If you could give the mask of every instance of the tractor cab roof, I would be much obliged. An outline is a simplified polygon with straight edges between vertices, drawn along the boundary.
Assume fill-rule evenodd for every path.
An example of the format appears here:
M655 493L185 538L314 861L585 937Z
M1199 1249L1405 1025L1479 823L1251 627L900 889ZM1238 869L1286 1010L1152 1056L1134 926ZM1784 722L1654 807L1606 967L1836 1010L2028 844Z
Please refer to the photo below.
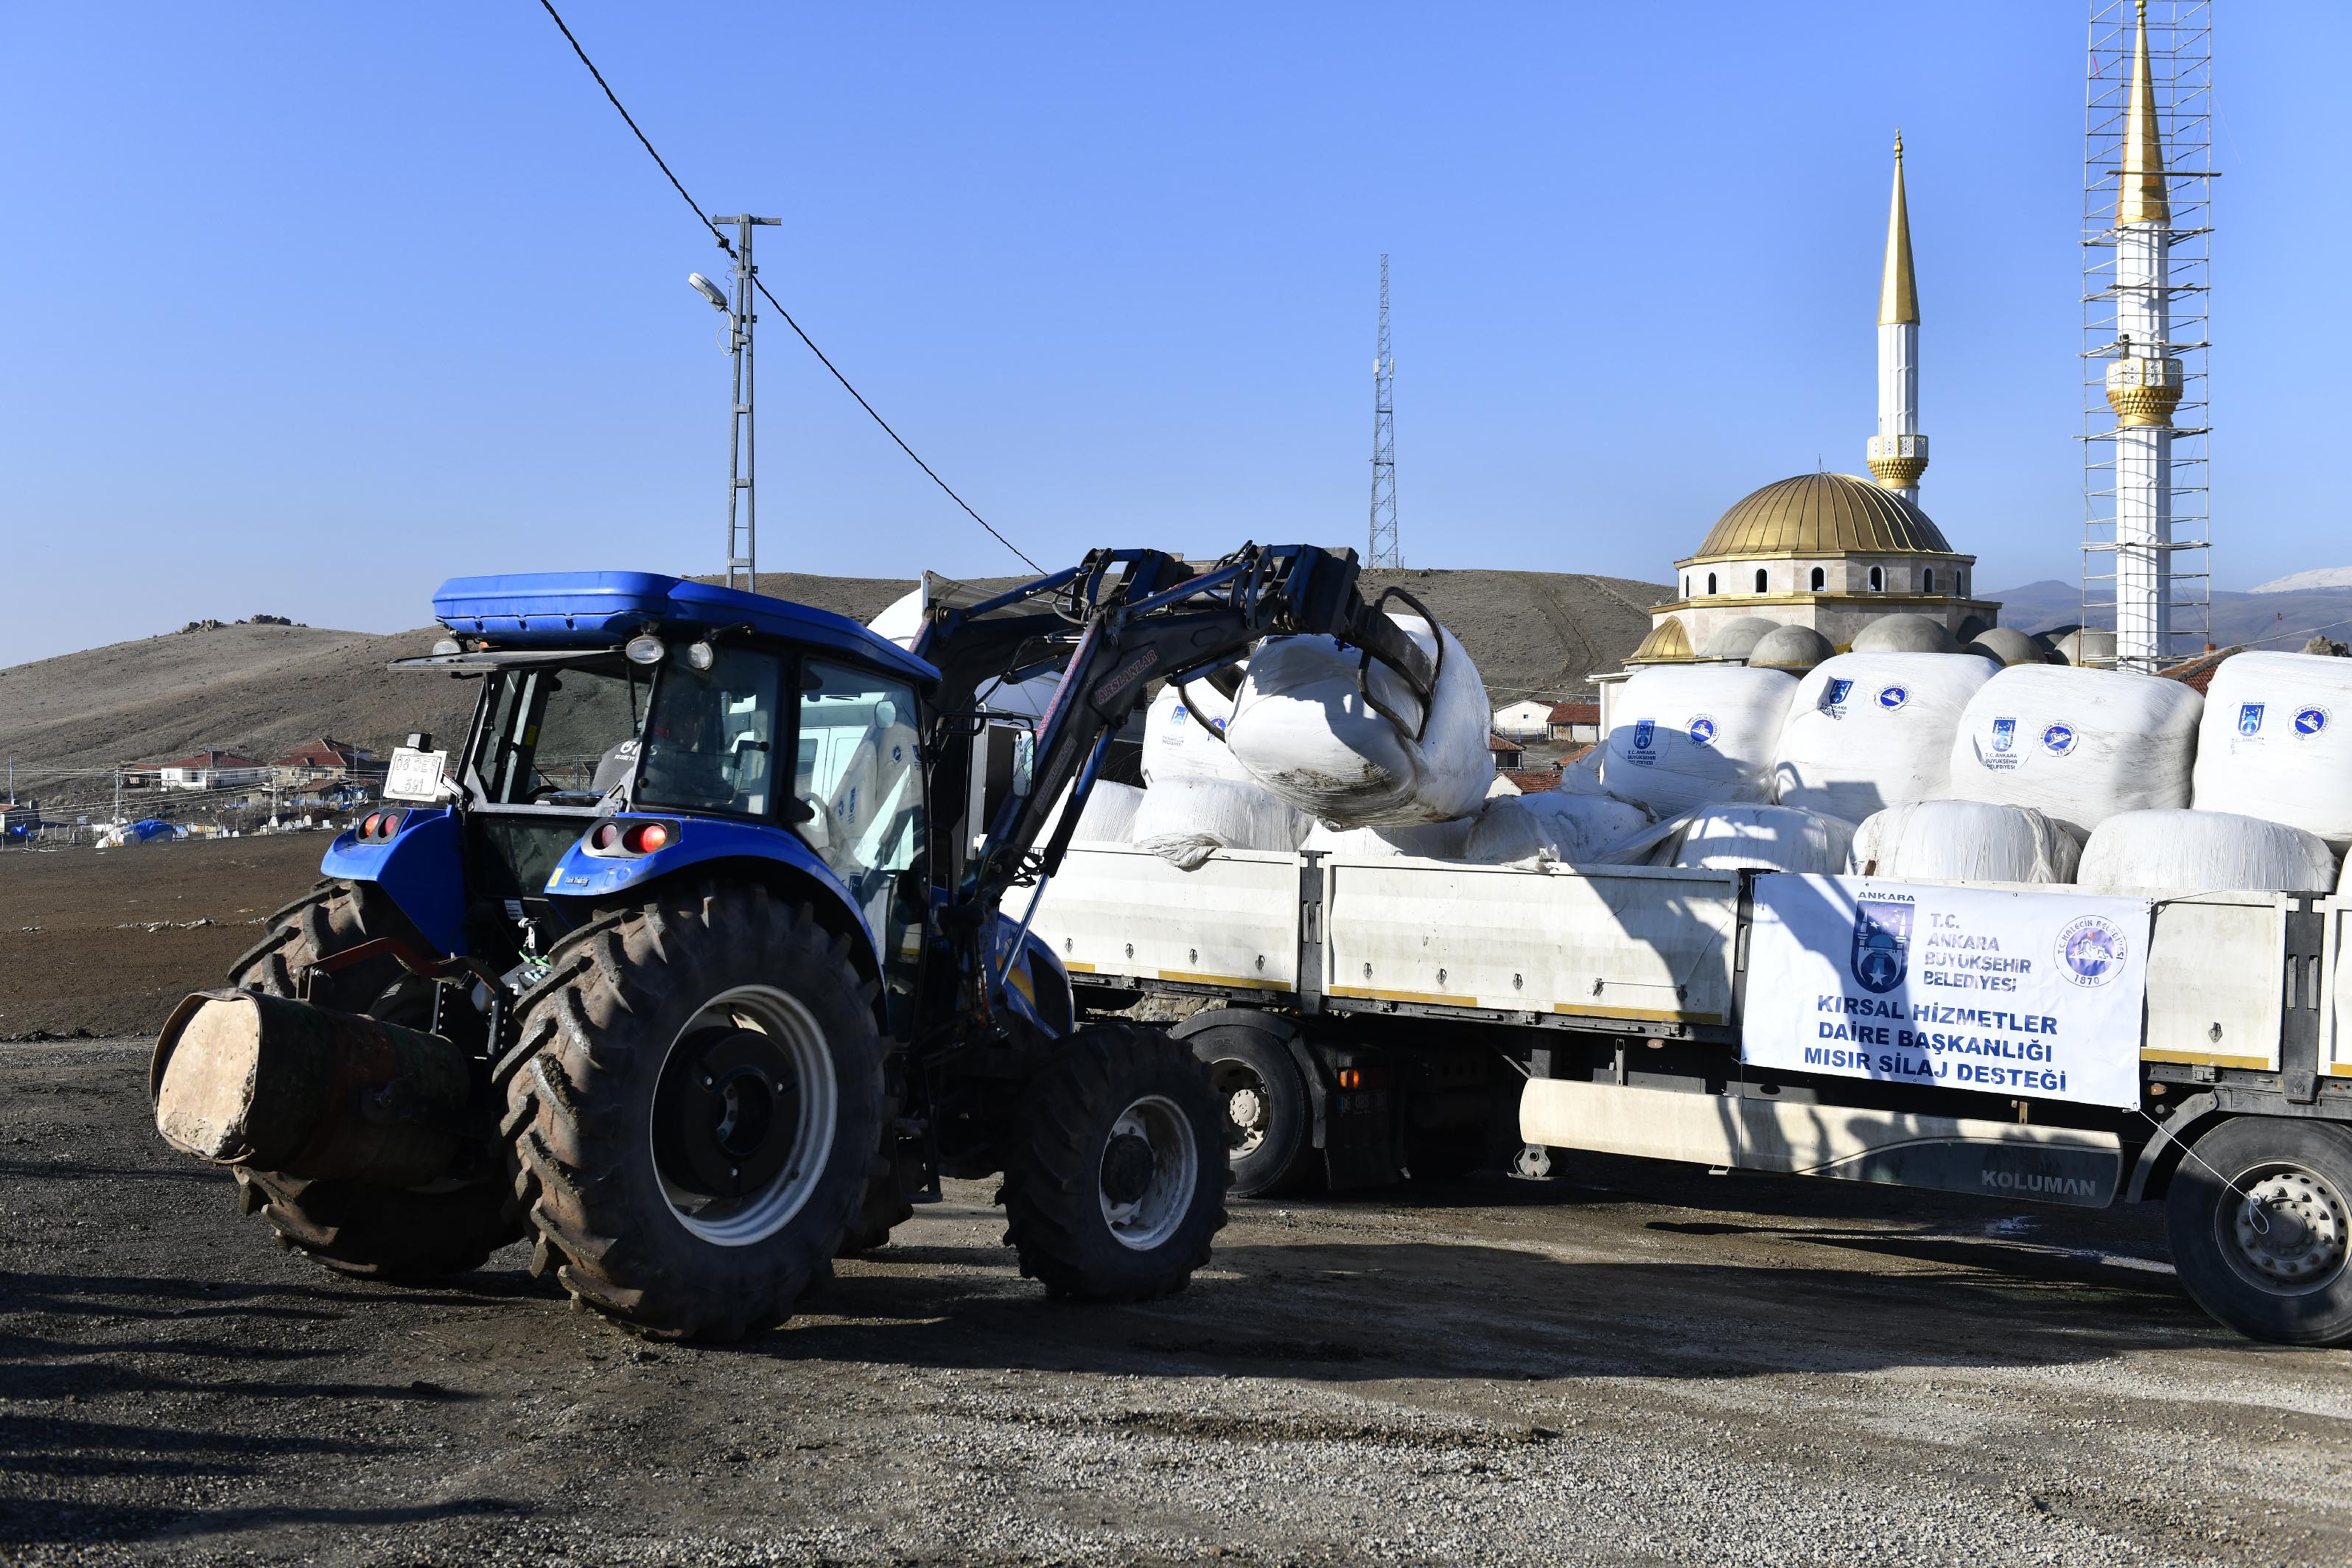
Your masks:
M436 616L450 631L481 637L503 647L542 648L608 647L643 631L705 635L734 627L856 658L921 684L938 681L938 669L848 617L796 603L673 576L636 572L572 572L463 577L447 580L434 595Z

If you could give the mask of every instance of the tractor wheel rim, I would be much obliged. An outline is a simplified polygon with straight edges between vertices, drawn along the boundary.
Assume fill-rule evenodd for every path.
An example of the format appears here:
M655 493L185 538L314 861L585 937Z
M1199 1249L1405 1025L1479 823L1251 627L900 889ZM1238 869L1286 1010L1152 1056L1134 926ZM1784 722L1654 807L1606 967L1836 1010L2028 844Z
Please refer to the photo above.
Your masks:
M1113 1237L1129 1249L1147 1252L1165 1243L1180 1227L1189 1211L1199 1180L1199 1154L1191 1121L1175 1101L1152 1094L1136 1099L1116 1118L1106 1140L1098 1173L1098 1196L1103 1217Z
M1271 1095L1263 1076L1246 1062L1226 1058L1214 1063L1212 1068L1213 1086L1224 1105L1229 1124L1226 1130L1230 1158L1241 1159L1255 1153L1265 1142L1271 1119Z
M2352 1219L2344 1193L2321 1174L2295 1164L2272 1163L2250 1168L2231 1184L2236 1195L2225 1194L2215 1220L2223 1250L2236 1272L2271 1294L2303 1295L2329 1287L2342 1275L2352 1254Z
M824 1176L834 1144L840 1087L824 1030L797 998L772 987L753 985L733 988L708 1000L677 1033L665 1057L655 1098L648 1144L665 1202L684 1228L703 1241L724 1247L751 1246L776 1235L797 1216ZM726 1183L719 1172L752 1176L741 1190L713 1193ZM713 1058L725 1065L706 1070Z

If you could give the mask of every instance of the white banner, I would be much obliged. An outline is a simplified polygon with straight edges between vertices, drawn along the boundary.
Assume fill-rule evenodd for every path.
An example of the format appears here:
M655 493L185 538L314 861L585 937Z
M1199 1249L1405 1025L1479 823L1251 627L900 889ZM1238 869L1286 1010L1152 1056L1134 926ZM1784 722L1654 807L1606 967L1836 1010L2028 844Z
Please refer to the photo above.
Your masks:
M1780 1069L2131 1108L2140 1104L2138 1060L2151 916L2148 899L1961 888L1877 879L1771 874L1757 877L1742 1027L1742 1060Z

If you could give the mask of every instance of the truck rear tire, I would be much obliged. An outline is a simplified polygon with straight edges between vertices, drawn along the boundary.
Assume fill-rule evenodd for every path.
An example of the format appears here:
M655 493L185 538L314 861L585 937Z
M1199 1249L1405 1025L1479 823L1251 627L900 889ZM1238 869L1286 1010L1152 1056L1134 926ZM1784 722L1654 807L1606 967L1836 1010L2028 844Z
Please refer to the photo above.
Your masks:
M342 1274L398 1283L425 1283L478 1268L493 1254L528 1234L521 1211L501 1182L437 1183L419 1190L383 1187L342 1180L316 1180L238 1166L239 1211L262 1215L284 1246ZM328 882L275 913L268 935L231 966L230 984L276 996L299 997L303 972L315 962L387 935L426 955L434 949L382 890L368 883ZM411 973L387 952L316 979L311 998L323 1005L424 1030L432 1024L432 984Z
M2224 1324L2255 1339L2292 1344L2330 1345L2352 1337L2352 1269L2346 1265L2352 1244L2352 1130L2314 1120L2256 1116L2227 1121L2191 1144L2172 1176L2166 1206L2170 1249L2183 1286L2199 1305Z
M1276 1196L1308 1185L1316 1173L1318 1155L1312 1138L1313 1110L1307 1083L1285 1042L1265 1031L1240 1024L1219 1024L1189 1036L1185 1042L1207 1068L1213 1089L1222 1108L1231 1170L1230 1197Z
M1224 1118L1203 1069L1186 1045L1154 1028L1108 1024L1081 1031L1066 1039L1028 1087L1025 1111L1004 1178L1005 1242L1018 1250L1022 1274L1041 1280L1050 1297L1135 1302L1176 1293L1210 1258L1212 1238L1225 1224Z
M786 907L760 886L706 886L671 891L611 922L598 921L549 954L562 980L530 998L519 1020L522 1037L505 1085L516 1190L541 1237L540 1267L551 1266L574 1301L650 1338L733 1339L783 1321L804 1290L822 1279L881 1169L884 1051L873 1011L874 985L850 963L848 940L820 926L811 906Z

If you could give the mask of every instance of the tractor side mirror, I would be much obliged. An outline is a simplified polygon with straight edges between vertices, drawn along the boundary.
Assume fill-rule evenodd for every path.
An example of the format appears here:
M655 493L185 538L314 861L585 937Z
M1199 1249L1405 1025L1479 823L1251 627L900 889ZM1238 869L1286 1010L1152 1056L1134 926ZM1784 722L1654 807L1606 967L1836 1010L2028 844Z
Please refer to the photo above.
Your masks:
M1032 793L1034 780L1035 738L1034 731L1025 727L1017 731L1014 738L1012 765L1012 792L1016 797L1027 798Z

